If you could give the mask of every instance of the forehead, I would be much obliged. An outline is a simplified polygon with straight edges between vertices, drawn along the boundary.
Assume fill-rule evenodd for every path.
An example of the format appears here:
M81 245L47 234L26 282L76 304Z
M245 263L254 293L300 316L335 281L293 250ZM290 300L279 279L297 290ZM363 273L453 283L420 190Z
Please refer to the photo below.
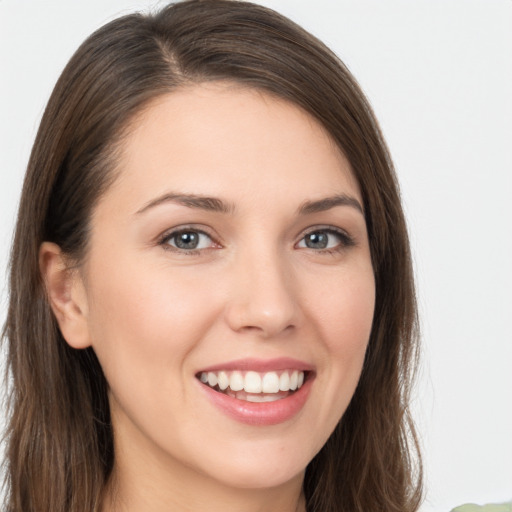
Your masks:
M350 192L360 199L359 188L347 160L322 125L311 116L293 104L260 91L228 83L209 83L187 87L162 96L150 103L146 109L133 120L123 141L117 165L118 177L112 188L111 194L122 193L124 201L137 201L163 192L168 188L187 193L199 193L223 197L240 193L250 197L263 194L270 198L282 194L302 196L306 193L310 195L331 195L335 192Z

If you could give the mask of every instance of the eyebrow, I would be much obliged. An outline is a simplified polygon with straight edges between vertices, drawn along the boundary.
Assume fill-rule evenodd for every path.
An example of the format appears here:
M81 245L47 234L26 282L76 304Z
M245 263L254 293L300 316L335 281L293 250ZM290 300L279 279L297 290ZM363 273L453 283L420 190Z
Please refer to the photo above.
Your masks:
M171 193L167 193L150 201L137 211L136 214L141 214L154 207L169 202L176 203L191 208L196 208L208 211L228 214L235 212L235 207L232 203L227 203L218 198L193 194ZM326 211L338 206L348 206L355 209L364 215L363 209L359 201L354 197L344 194L340 194L314 201L306 201L298 208L298 215L306 215Z
M362 214L364 215L364 211L360 202L354 197L344 194L340 194L333 196L314 201L307 201L300 206L298 212L301 215L306 215L325 211L338 206L348 206L354 208Z
M164 203L170 202L179 204L191 208L196 208L212 212L227 213L232 213L235 209L234 205L226 203L218 198L192 194L167 193L150 201L137 211L136 214L141 214L152 208Z

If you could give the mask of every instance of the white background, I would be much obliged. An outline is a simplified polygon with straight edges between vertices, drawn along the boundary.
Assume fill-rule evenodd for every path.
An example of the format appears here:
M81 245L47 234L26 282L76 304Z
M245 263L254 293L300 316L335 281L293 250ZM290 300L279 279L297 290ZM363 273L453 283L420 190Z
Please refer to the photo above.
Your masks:
M423 331L423 361L414 407L424 449L427 497L422 511L446 511L463 502L494 502L512 499L512 228L512 0L269 0L260 2L280 11L306 27L333 48L354 73L373 104L393 154L402 187L412 237ZM156 1L100 0L73 2L66 0L0 0L0 287L1 291L0 320L5 320L6 289L5 268L24 169L42 111L58 75L77 46L96 28L120 14L164 4Z

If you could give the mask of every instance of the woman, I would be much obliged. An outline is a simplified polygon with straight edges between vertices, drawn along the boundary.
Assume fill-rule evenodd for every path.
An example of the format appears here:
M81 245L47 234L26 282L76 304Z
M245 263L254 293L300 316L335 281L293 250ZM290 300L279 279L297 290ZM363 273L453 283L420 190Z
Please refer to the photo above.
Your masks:
M260 6L223 0L194 0L171 5L153 16L131 15L115 20L92 35L74 55L57 84L44 115L27 170L11 260L10 305L6 327L12 383L7 455L8 511L250 510L309 511L418 510L422 475L414 470L410 450L417 447L408 411L408 392L416 354L416 307L407 234L392 162L368 103L348 70L324 45L285 18Z

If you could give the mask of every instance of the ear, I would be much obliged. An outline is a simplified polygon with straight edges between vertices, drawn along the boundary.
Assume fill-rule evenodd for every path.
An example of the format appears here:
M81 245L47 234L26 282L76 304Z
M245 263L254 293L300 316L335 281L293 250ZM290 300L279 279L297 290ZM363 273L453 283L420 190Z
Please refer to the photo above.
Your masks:
M50 304L59 325L63 337L71 347L78 349L88 348L91 344L89 332L87 299L82 278L78 270L69 268L59 246L49 242L44 242L41 246L39 252L39 266L45 285Z

